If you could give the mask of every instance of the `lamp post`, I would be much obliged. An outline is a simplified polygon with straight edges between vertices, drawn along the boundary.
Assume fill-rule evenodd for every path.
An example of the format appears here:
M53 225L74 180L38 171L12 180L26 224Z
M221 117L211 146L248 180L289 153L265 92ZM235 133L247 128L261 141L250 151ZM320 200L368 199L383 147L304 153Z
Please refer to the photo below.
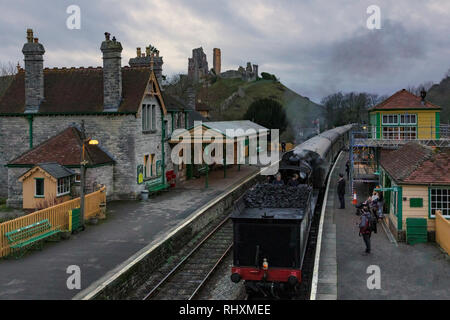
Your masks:
M84 210L85 198L85 173L87 161L85 159L85 145L87 144L94 145L98 145L98 141L90 138L86 138L88 139L83 140L82 146L82 150L80 172L80 185L81 183L80 190L80 225L84 227L84 220L85 214Z

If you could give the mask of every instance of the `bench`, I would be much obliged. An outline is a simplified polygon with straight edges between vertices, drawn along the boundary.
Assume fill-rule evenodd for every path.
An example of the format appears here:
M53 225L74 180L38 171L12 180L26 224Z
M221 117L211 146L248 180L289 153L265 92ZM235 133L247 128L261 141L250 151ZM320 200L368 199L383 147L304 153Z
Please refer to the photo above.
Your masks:
M40 241L57 234L61 231L58 229L51 230L51 225L48 219L46 219L27 226L5 233L11 248L20 250L15 250L15 252L21 252L23 248L36 244ZM16 253L16 258L20 257Z
M149 192L149 194L153 194L158 192L161 191L165 190L171 186L168 184L163 183L163 177L161 177L159 178L147 181L146 184L147 189Z

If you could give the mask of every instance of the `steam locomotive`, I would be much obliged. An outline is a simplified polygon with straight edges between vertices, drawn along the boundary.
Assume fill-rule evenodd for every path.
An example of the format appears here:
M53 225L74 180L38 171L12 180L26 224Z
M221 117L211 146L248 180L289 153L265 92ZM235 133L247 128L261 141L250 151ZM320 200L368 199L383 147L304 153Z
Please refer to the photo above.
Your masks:
M259 183L247 191L236 203L231 218L233 222L233 264L231 272L231 280L236 283L244 280L247 293L251 296L282 298L295 296L302 281L302 269L312 220L321 189L324 188L327 176L340 150L348 144L349 136L352 125L346 125L322 133L300 144L290 151L284 154L280 162L280 172L285 185L276 185L265 183ZM294 173L298 174L300 183L297 187L287 186L286 182Z

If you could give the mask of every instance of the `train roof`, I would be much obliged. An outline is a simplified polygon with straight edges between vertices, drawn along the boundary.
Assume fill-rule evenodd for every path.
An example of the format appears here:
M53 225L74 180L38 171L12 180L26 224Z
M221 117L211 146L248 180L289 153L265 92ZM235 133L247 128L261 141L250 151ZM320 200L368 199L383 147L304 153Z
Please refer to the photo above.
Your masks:
M321 156L323 156L333 143L341 136L348 131L354 126L350 124L332 129L321 133L302 143L294 148L294 153L301 155L305 152L313 152Z

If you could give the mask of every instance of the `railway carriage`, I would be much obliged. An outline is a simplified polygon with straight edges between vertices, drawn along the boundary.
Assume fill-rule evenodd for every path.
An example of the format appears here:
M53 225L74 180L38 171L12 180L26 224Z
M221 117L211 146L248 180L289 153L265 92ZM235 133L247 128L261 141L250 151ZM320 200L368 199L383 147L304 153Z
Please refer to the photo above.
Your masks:
M231 280L236 283L243 280L248 294L269 297L289 297L297 294L299 285L302 281L302 269L313 216L320 192L324 186L329 172L339 152L347 145L352 125L346 125L322 133L302 143L283 155L280 165L280 172L285 183L294 172L299 174L301 183L298 187L278 186L266 184L259 184L252 188L236 203L232 216L234 233L233 262ZM303 203L299 204L294 198L289 200L293 205L286 204L286 197L296 192L295 187L304 191L295 197L303 198ZM254 200L259 191L261 195L261 200Z

